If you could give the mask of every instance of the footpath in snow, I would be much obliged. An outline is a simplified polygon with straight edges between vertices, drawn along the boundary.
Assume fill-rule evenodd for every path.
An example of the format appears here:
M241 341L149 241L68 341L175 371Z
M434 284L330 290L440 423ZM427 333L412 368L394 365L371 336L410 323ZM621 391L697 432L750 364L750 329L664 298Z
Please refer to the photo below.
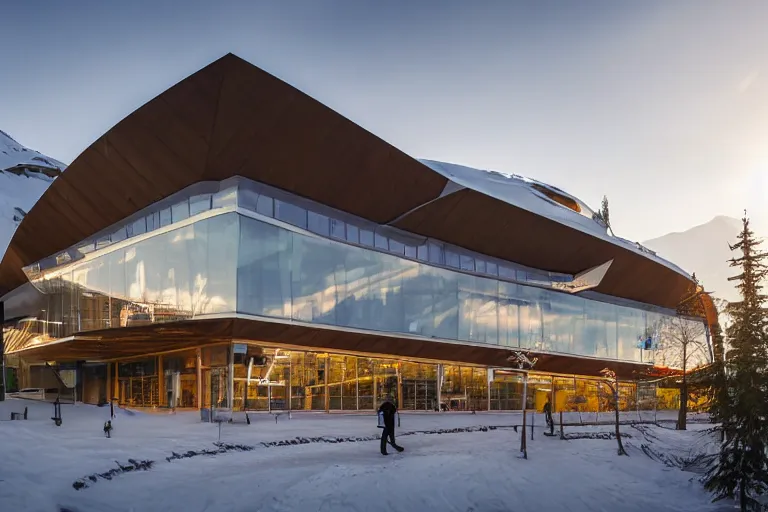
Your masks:
M566 426L567 441L542 435L543 415L534 415L534 439L527 429L529 460L519 459L520 432L511 427L521 423L520 413L403 413L397 435L406 452L385 457L379 455L375 414L296 413L277 418L267 414L251 414L252 423L222 424L220 444L218 425L199 422L199 413L144 413L117 409L112 438L107 439L101 431L110 409L83 405L62 405L63 426L57 428L51 420L52 405L20 400L0 402L0 420L10 418L10 412L29 408L29 421L0 421L0 511L251 511L379 510L420 511L543 511L715 511L729 508L713 503L698 481L707 455L717 449L707 423L693 423L686 433L655 425L622 425L629 457L617 457L615 439L598 439L611 431L613 426ZM622 421L638 420L637 413L627 413ZM578 415L568 415L565 423L579 423ZM659 413L659 419L670 420L675 413ZM598 419L609 421L607 413Z

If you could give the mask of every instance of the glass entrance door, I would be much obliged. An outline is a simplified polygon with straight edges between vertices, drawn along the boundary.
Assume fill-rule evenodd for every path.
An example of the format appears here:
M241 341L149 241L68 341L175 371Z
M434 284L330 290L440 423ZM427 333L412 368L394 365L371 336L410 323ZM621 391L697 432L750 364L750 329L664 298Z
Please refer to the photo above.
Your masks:
M406 410L416 410L427 411L434 410L437 406L437 384L435 379L403 379L402 386L402 404L401 409Z
M227 396L227 382L228 370L224 368L203 369L204 396L203 407L226 408L228 403Z

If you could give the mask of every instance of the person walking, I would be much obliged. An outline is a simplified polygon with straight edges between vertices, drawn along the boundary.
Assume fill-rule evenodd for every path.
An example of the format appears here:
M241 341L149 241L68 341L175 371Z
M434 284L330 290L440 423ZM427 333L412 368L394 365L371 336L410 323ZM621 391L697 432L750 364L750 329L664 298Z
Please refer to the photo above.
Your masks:
M383 430L381 436L381 442L380 447L382 455L388 455L387 450L387 441L389 438L389 444L399 452L405 451L403 447L397 445L395 439L395 417L397 413L397 408L394 404L391 396L387 396L386 398L379 408L378 411L380 422L380 427L382 427L381 423L383 423Z
M554 435L554 423L552 415L552 406L548 397L543 409L543 413L544 412L547 425L550 429L550 435Z

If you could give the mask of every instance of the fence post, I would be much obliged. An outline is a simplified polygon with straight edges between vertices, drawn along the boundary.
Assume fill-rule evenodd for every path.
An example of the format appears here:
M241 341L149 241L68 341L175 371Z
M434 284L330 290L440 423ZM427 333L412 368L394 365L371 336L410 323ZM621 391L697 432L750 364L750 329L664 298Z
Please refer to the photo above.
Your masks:
M526 415L527 401L527 386L528 374L524 372L523 377L523 391L522 404L523 420L521 434L521 451L523 454L523 458L527 459L526 432L526 421L527 413Z
M521 451L523 454L523 459L527 459L526 433L526 411L524 408L523 413L523 419L521 433Z
M563 411L561 410L559 414L560 418L560 439L562 440L566 439L564 438L563 419Z
M534 438L534 427L535 413L532 413L531 422L531 440L535 439Z

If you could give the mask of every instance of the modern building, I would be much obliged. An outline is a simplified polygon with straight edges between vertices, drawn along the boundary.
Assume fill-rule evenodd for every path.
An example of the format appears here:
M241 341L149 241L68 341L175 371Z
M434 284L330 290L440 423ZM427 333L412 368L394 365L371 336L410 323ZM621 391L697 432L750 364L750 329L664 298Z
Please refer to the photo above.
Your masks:
M154 407L225 407L234 410L372 410L387 393L395 396L402 409L520 410L524 378L528 374L527 407L539 407L550 396L557 409L607 407L599 372L609 367L621 378L621 406L633 408L654 390L636 382L658 367L675 366L675 352L663 334L673 321L699 328L702 346L696 363L711 361L707 326L716 316L679 317L676 306L691 294L693 282L689 274L640 245L614 236L596 213L573 195L535 180L439 162L413 159L315 100L236 56L227 55L177 84L126 117L84 151L52 185L22 221L0 265L0 295L5 305L5 351L7 363L16 366L24 387L43 386L44 362L69 371L84 402L102 402L114 396L124 405ZM521 352L537 363L523 370L509 358ZM712 313L711 299L702 293L694 295Z

